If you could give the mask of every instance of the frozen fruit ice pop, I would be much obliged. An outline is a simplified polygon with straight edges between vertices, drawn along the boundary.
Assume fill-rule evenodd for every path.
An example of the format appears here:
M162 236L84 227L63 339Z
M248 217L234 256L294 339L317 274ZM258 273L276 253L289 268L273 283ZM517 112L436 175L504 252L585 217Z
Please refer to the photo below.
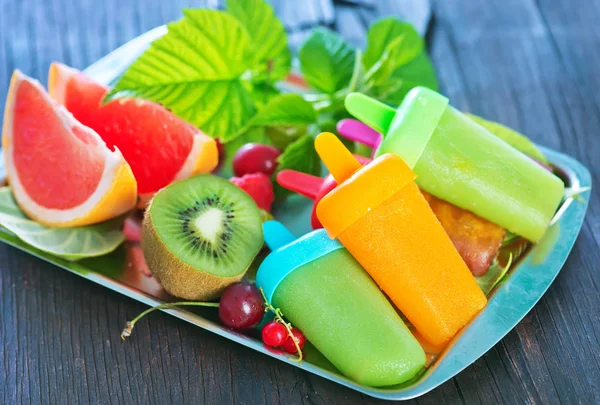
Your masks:
M316 138L315 146L321 158L339 185L321 200L317 207L317 215L330 237L338 239L358 261L415 327L428 341L437 346L446 343L486 305L487 300L421 193L414 181L416 176L398 155L385 154L363 167L333 134L323 133Z
M345 375L359 383L370 386L384 386L398 384L411 379L424 368L426 358L423 349L385 297L361 266L338 241L330 239L323 229L314 231L296 240L280 222L270 221L263 224L265 240L272 252L263 262L258 270L256 282L272 305L281 309L284 315L295 326L301 329L309 341Z
M401 157L417 175L417 183L421 188L437 197L470 211L531 241L537 241L543 236L563 196L564 184L559 178L448 104L448 99L429 89L418 87L410 91L397 110L359 93L352 93L346 97L346 107L351 114L384 135L375 155L393 153Z

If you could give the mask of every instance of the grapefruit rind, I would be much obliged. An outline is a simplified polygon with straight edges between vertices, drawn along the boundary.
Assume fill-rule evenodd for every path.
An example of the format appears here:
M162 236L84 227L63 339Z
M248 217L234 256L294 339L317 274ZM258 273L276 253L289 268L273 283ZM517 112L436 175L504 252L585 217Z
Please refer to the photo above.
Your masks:
M51 99L38 81L29 78L16 69L12 77L6 103L4 118L2 142L8 180L17 204L30 217L43 225L58 227L69 227L87 225L101 222L118 216L134 208L137 201L137 185L131 169L118 150L112 151L108 148L96 132L80 123L63 107L58 105ZM30 198L19 178L18 172L13 162L13 114L17 89L22 81L27 81L41 92L46 102L51 104L66 128L77 128L96 140L98 144L104 146L101 150L105 160L104 168L101 179L93 193L84 203L72 208L62 210L44 207Z
M48 92L51 98L58 102L61 105L65 106L66 84L70 76L76 74L77 70L66 65L54 62L50 66L48 80Z

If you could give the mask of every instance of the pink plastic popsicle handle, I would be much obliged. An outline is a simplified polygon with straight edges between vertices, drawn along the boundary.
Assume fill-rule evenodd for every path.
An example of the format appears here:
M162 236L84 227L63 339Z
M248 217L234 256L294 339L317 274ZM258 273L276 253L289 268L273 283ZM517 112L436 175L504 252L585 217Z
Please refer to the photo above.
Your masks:
M310 199L315 199L324 181L322 178L293 170L289 170L285 169L278 173L276 179L278 184L283 187L294 192L302 195Z
M337 123L337 131L344 138L355 141L375 149L378 147L381 142L382 138L381 134L360 121L352 119L343 119Z

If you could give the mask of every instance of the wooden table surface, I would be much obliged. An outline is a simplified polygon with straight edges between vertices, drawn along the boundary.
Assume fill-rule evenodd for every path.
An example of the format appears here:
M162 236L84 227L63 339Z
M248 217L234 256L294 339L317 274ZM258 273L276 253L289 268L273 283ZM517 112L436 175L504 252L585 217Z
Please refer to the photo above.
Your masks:
M104 403L184 404L269 403L348 404L377 402L334 383L282 363L158 312L139 324L134 335L124 344L118 336L124 322L146 308L140 304L0 243L0 404L40 403L59 404ZM600 0L437 0L430 5L434 16L426 36L442 88L454 105L521 130L537 142L576 157L590 168L595 185L599 179L600 145ZM556 281L530 314L493 349L455 378L415 401L424 404L455 403L600 403L600 191L594 189L587 217L572 253ZM0 0L0 96L5 96L12 70L17 68L45 82L49 63L55 59L81 69L130 39L151 28L179 17L183 6L218 6L218 1L199 2L176 0ZM315 0L294 2L275 1L276 9L297 42L314 23L327 24L360 45L367 25L381 14L405 15L423 28L428 16L428 5L424 0L346 1Z

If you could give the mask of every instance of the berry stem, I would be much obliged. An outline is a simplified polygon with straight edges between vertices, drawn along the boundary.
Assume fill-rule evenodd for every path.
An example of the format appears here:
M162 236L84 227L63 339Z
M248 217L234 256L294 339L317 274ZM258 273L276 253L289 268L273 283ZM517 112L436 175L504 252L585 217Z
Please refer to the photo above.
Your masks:
M146 315L156 310L174 307L179 306L191 306L214 307L219 307L219 303L209 302L176 302L172 303L168 303L152 307L139 314L138 316L131 321L126 322L125 328L123 330L121 334L121 339L124 340L131 335L133 329L137 321Z
M268 301L265 295L262 286L260 290L265 302L265 312L269 311L269 310L273 312L278 322L282 324L285 327L289 337L292 339L297 350L298 358L292 358L292 361L301 362L303 358L303 354L301 349L296 339L293 334L291 329L292 327L290 323L286 322L283 318L283 314L279 308L274 308Z

